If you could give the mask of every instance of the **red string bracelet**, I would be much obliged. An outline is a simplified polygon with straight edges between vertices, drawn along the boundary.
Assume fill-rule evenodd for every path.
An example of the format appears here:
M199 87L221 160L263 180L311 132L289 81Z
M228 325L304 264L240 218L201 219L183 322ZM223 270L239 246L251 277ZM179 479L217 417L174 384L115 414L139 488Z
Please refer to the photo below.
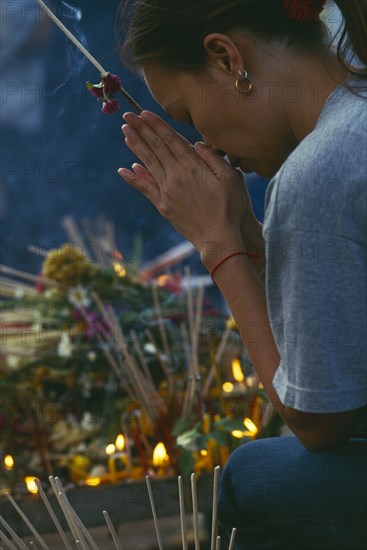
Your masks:
M214 275L218 268L228 260L236 256L241 255L246 255L250 257L258 258L263 257L261 253L250 252L243 250L242 251L238 251L230 254L218 262L216 266L214 267L210 273L211 278L213 282L214 283L215 283L214 279Z

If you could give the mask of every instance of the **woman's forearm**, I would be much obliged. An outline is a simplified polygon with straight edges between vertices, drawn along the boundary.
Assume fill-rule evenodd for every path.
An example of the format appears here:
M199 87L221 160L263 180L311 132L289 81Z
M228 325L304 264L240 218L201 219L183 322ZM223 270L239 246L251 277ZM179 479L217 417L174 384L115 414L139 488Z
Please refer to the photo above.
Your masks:
M272 381L280 361L280 357L272 333L268 315L264 285L258 275L258 259L253 260L245 255L238 255L227 260L216 270L215 281L225 298L232 313L251 360L270 399L281 415L284 408L273 386ZM233 234L228 238L215 241L213 240L203 248L201 256L205 266L210 271L225 257L233 251L247 248L240 234Z

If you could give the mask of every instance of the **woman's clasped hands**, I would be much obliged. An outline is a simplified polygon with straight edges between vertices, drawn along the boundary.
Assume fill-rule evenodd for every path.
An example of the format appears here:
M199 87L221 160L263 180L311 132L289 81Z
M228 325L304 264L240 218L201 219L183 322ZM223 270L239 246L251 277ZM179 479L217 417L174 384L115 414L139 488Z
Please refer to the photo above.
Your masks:
M251 202L240 172L230 165L210 146L198 142L194 146L174 130L158 116L148 111L143 111L140 116L130 113L124 113L125 124L122 128L127 145L143 164L132 164L132 171L121 167L118 172L125 181L146 196L166 219L201 252L206 243L242 243L240 228L246 216L253 214Z

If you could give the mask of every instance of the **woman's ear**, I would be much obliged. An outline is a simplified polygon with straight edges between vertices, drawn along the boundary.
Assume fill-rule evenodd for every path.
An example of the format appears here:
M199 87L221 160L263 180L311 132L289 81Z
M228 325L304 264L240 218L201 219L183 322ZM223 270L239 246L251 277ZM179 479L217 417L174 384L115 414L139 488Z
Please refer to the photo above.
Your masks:
M206 51L208 58L209 65L214 68L217 68L232 75L243 69L244 63L240 52L237 46L229 36L221 33L211 33L204 38L203 45Z

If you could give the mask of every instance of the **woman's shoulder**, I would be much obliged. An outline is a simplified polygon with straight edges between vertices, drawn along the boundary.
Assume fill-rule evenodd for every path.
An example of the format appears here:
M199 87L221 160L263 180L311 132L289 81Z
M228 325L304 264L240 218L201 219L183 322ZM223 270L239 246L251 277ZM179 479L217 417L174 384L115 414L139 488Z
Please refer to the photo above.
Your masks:
M289 174L292 170L296 172L299 180L309 180L312 175L312 180L316 185L322 182L333 184L338 182L347 189L350 189L350 184L343 177L348 174L348 179L364 184L366 180L367 148L367 81L353 84L354 80L348 80L345 85L338 86L325 105L314 129L298 146L288 158L279 173L279 179L286 182L290 180ZM312 189L312 185L307 187Z
M270 229L279 225L307 230L322 229L330 231L331 226L339 235L366 243L366 237L364 227L367 211L367 91L358 83L352 90L344 86L338 87L325 106L314 129L295 149L269 184L266 196L266 211L264 229Z

